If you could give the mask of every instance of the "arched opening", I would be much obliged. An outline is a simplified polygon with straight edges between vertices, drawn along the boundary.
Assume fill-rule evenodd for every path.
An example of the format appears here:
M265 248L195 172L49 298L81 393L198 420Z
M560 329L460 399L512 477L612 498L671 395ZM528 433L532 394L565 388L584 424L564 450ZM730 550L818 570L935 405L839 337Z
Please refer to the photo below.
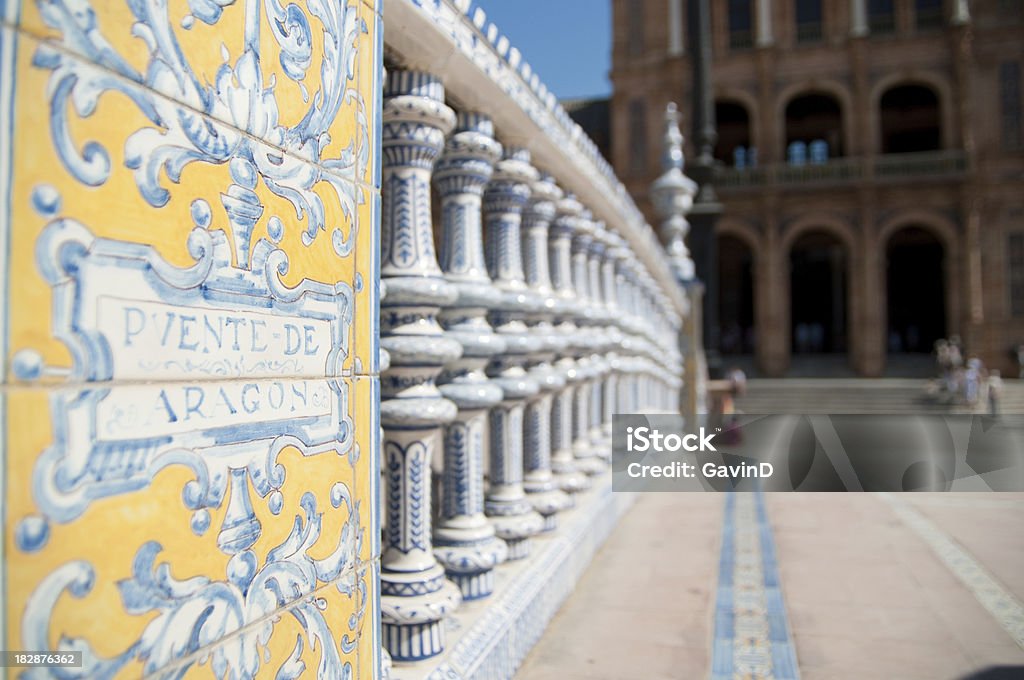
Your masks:
M882 154L897 153L908 153L941 149L941 114L938 96L930 87L915 84L897 86L889 89L882 95L880 103L881 138L881 150Z
M754 260L752 250L744 240L731 235L723 235L718 238L718 298L720 335L720 349L723 355L753 354L756 348L754 297Z
M750 119L747 109L741 104L731 101L718 100L715 104L715 117L718 135L718 139L715 148L715 158L728 165L742 168L756 165L756 149L751 148Z
M792 351L796 354L822 354L847 352L847 316L848 259L845 247L837 237L826 232L814 231L800 236L792 246L790 252L790 278Z
M785 122L786 158L790 164L800 165L806 163L823 162L829 158L844 155L842 114L840 104L833 96L823 93L810 93L793 98L785 108Z
M930 353L936 341L946 335L946 290L944 270L944 249L942 244L931 232L919 227L911 226L899 230L890 237L886 246L887 264L887 347L889 354L912 353Z

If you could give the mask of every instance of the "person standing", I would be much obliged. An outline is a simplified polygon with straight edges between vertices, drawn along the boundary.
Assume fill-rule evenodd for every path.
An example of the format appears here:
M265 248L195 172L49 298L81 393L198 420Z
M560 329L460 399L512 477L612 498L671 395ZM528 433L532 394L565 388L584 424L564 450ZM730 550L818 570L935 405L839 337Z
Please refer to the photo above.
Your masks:
M989 414L994 417L999 416L999 406L1002 394L1003 384L999 370L992 370L988 378L987 383Z
M976 357L970 357L967 362L964 377L964 395L966 403L972 407L976 406L979 399L983 376L983 367L981 361Z

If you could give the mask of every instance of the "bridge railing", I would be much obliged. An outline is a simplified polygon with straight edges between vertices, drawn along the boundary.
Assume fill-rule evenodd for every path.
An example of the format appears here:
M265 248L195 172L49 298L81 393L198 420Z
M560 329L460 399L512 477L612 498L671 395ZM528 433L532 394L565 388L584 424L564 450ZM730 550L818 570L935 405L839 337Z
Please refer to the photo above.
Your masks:
M385 537L381 559L381 609L384 645L394 662L429 668L453 661L445 652L445 623L464 601L494 598L496 573L514 563L538 570L535 579L552 579L550 555L534 565L538 535L557 536L564 513L600 512L595 497L607 496L613 413L679 411L684 374L679 339L688 303L658 239L593 143L569 117L515 48L469 2L390 0L385 17L385 51L390 62L383 94L381 221L381 334L382 458ZM525 626L539 631L555 609L550 602L533 614L496 609L486 625ZM460 663L480 665L525 654L521 639L510 653L467 642L459 648Z

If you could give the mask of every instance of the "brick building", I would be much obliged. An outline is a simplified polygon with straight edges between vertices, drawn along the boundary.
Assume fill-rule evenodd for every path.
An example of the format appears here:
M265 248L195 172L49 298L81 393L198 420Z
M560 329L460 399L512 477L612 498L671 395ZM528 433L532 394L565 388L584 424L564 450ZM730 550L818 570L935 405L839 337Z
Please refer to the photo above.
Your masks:
M892 355L927 354L936 338L956 334L990 366L1016 371L1010 348L1024 341L1024 130L1021 119L1021 72L1024 61L1024 12L1018 0L718 0L710 2L715 110L718 128L716 188L725 210L717 225L720 345L724 354L753 354L765 375L784 375L801 354L845 355L857 375L880 375L900 363ZM686 0L614 0L610 161L653 225L657 223L648 198L649 186L659 173L663 111L669 100L683 103L683 117L690 117L692 70Z

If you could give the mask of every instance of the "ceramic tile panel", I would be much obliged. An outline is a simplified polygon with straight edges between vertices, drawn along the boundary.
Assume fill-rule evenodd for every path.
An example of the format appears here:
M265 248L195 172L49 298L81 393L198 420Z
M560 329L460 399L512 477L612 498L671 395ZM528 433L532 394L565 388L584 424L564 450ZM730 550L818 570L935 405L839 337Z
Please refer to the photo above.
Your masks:
M372 677L373 665L358 664L359 636L378 616L375 596L356 593L357 561L380 551L376 490L379 439L377 378L353 379L354 372L376 371L376 243L379 193L364 184L371 140L363 109L380 98L357 73L364 63L379 71L381 58L362 23L375 17L360 1L294 5L173 0L165 5L105 0L67 5L59 1L2 5L8 24L0 28L0 272L3 281L0 470L5 531L0 562L0 631L6 649L42 649L70 645L87 651L83 677L160 675L179 665L193 677L297 676L300 666L320 677Z
M99 97L90 115L77 116L64 105L61 121L49 127L39 125L51 106L47 73L33 64L49 47L23 35L18 41L10 204L12 225L10 274L21 290L10 302L11 360L20 377L52 377L72 369L71 379L170 379L184 369L196 376L227 377L256 370L297 374L346 374L352 370L352 296L360 281L373 280L370 252L365 253L366 275L354 276L359 217L377 219L369 192L299 159L278 154L275 149L157 96L147 101L162 108L161 118L177 122L169 131L154 127L131 104L148 92L130 85ZM120 321L122 350L61 342L50 329L53 324L77 324L81 319L56 319L70 301L61 292L70 280L58 262L69 243L101 250L96 272L118 271L120 277L94 275L86 278L99 300L80 311L93 317L92 325ZM248 306L256 316L242 321L200 315L192 322L161 307L178 289L206 288L209 309L222 310L260 288ZM268 307L322 318L314 330L264 320L259 310ZM240 367L215 351L226 344L226 335L251 364L281 353L275 365ZM167 353L164 367L140 366L151 342ZM112 362L72 362L75 352L113 353ZM127 283L148 304L127 306L119 292ZM66 69L92 70L87 63L62 54ZM360 320L365 345L371 342L375 319ZM143 322L156 315L172 325ZM68 130L69 139L58 139L54 129ZM142 258L149 268L130 265ZM367 240L377 229L368 224Z
M358 673L359 661L356 638L364 620L369 624L370 618L367 611L360 609L362 600L358 591L356 571L349 568L335 581L302 598L276 614L277 620L271 628L265 628L258 624L232 638L196 653L188 662L172 667L155 675L160 680L183 680L206 678L223 667L227 677L263 677L287 680L308 676L340 678L372 677ZM335 623L334 629L318 628L309 635L302 621L321 619ZM250 644L265 635L266 642L258 646ZM340 633L337 640L331 640L335 628Z
M359 88L359 54L368 31L361 0L307 0L301 4L268 0L242 3L235 0L180 0L129 2L122 0L94 0L80 3L67 0L19 3L17 22L22 30L52 44L54 50L72 52L104 72L110 87L129 82L159 93L297 157L315 162L348 179L365 176L369 141L364 119L371 102ZM147 114L160 114L140 106Z
M380 381L378 377L356 377L352 382L352 400L355 407L354 418L358 424L356 441L357 453L360 464L356 467L355 496L359 501L360 525L364 527L380 527L380 476L379 472L380 430L379 410L380 394ZM367 529L365 540L361 542L358 556L361 561L367 562L380 556L380 531L374 532Z
M380 158L382 123L381 117L383 88L382 81L384 76L383 65L383 43L384 29L382 16L369 3L362 8L361 15L367 32L360 35L358 55L359 59L358 74L360 91L375 92L376 100L366 102L366 119L370 143L368 147L369 159L363 166L364 172L357 180L379 190L381 166L376 160Z
M381 677L380 667L381 657L380 622L379 618L380 610L379 604L380 592L380 563L378 558L372 562L360 564L357 574L359 581L359 591L363 599L365 615L360 621L361 628L358 637L359 677Z
M59 414L95 397L95 387L8 387L4 392L8 429L5 450L37 453L6 458L8 542L5 546L7 647L13 649L46 649L52 640L92 650L98 657L86 676L123 664L134 675L157 672L164 666L267 618L264 633L277 635L273 614L354 570L372 534L370 502L359 498L360 479L369 478L371 458L358 442L372 442L369 419L355 422L347 440L317 454L285 437L261 439L255 436L235 447L209 447L195 452L160 445L158 432L146 451L132 450L133 441L98 438L77 447L64 430ZM114 385L102 390L108 399L123 394L142 408L164 409L164 396L181 389L250 393L238 403L274 398L276 381L227 381L208 385L175 383ZM346 633L355 647L355 632L346 618L315 616L315 608L304 613L306 645L330 630L337 645ZM117 426L117 414L95 423L102 434ZM358 391L346 380L336 386L354 400ZM63 479L76 478L69 493L61 493ZM104 620L103 635L96 635L96 618ZM272 650L282 664L287 654Z
M379 353L378 323L380 308L379 292L380 244L379 226L381 201L379 191L360 186L361 200L357 213L357 224L369 226L357 230L355 250L355 267L362 275L356 279L353 289L354 304L352 366L355 375L377 375L379 371Z

